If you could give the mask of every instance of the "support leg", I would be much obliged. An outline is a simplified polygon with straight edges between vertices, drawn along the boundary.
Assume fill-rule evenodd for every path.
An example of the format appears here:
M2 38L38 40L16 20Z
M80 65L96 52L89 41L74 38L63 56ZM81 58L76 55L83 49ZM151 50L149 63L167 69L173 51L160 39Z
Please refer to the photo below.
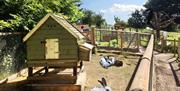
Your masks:
M45 70L45 74L48 73L48 67L46 65Z
M83 61L81 59L80 65L80 69L82 69L83 63Z
M77 67L73 67L73 76L77 76Z
M33 67L28 67L28 76L32 76L33 74Z

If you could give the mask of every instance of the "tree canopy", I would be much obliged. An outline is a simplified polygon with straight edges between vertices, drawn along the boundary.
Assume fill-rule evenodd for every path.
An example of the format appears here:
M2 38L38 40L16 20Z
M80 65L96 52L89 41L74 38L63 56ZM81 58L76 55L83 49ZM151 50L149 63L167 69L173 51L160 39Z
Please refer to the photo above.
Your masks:
M180 0L148 0L144 6L148 9L146 10L152 10L154 12L163 12L167 14L167 16L168 14L171 19L172 17L175 18L174 21L179 24L180 22Z
M84 17L80 20L82 24L88 24L90 26L94 25L99 28L103 27L103 26L107 25L106 21L103 17L102 14L97 14L94 12L90 10L85 10L87 9L83 10L84 14Z
M132 13L130 18L128 19L128 23L129 27L136 28L136 29L145 28L146 26L145 19L142 13L142 11L136 10L134 10L136 11Z
M3 31L23 31L32 29L37 22L44 16L48 13L50 12L55 13L60 13L64 15L70 22L75 22L83 16L83 13L79 7L81 4L81 0L1 0L0 3L0 30Z
M125 23L127 22L125 22L118 17L116 16L114 16L114 22L115 20L114 28L116 29L121 28L125 28L127 24Z
M178 24L180 23L180 1L178 0L148 0L146 4L144 5L146 8L145 12L144 13L147 19L147 24L152 28L157 31L157 37L159 40L160 36L160 30L165 30L173 25L174 22Z

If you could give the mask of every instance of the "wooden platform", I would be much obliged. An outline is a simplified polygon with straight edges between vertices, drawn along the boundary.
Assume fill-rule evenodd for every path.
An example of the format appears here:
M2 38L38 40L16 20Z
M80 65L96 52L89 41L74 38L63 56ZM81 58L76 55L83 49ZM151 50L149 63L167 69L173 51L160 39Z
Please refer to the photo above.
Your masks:
M84 85L86 81L86 72L81 70L78 70L78 75L76 76L71 75L73 74L68 74L71 73L72 69L65 69L63 70L59 70L59 73L57 72L58 70L53 70L46 74L37 74L31 77L18 77L12 80L0 85L0 91L84 91Z
M27 91L81 91L81 85L67 84L28 84L24 90Z

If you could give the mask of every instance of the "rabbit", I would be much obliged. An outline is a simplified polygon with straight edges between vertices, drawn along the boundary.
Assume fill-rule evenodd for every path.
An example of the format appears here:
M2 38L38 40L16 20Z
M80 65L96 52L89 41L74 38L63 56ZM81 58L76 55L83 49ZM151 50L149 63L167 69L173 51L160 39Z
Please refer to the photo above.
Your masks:
M112 91L111 87L108 87L106 82L105 78L102 78L102 81L98 80L98 82L103 86L99 87L95 87L92 89L90 90L93 91Z

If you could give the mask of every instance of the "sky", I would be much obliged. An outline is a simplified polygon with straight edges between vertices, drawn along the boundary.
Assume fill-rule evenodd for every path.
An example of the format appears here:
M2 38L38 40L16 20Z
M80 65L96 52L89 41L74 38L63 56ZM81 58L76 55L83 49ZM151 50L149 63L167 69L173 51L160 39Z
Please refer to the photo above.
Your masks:
M127 21L133 11L135 11L135 9L139 9L138 10L145 8L143 6L147 0L82 0L82 6L80 7L85 8L91 10L97 13L101 13L106 20L108 24L114 24L114 16L117 16L118 17L122 20Z

